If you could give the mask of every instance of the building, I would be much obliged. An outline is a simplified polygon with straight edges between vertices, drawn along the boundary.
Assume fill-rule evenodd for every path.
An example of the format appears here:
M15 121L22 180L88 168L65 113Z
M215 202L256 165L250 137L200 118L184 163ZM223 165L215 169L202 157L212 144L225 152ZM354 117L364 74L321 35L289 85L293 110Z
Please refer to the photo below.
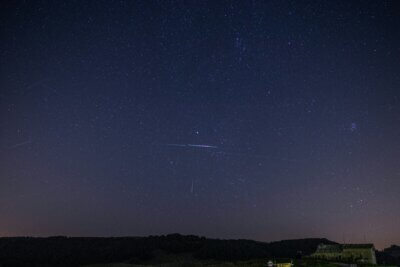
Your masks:
M373 244L335 244L331 245L324 244L320 244L317 249L315 253L312 254L311 257L319 259L324 259L334 261L338 261L359 263L376 264L375 248Z
M294 265L292 263L288 262L284 263L278 263L274 266L279 267L291 267Z
M268 260L267 266L270 267L291 267L293 266L293 262L292 261L282 260L278 260L274 262L270 260L269 262Z
M400 258L400 246L392 245L391 247L384 249L384 252L390 255L395 258Z

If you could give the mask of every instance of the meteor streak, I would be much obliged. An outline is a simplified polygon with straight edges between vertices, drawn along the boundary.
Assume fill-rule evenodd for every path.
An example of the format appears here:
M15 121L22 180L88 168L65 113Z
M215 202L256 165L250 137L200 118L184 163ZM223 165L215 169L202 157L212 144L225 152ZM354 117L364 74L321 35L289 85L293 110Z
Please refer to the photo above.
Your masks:
M219 148L217 146L209 145L193 144L188 144L187 146L191 147L206 148L211 148L215 149Z
M24 141L26 142L18 143L8 148L12 149L20 146L22 146L28 144L32 143L30 142L32 141Z
M281 157L275 157L266 155L258 154L229 151L221 150L218 146L203 144L176 144L170 143L172 144L164 144L167 146L177 147L188 148L195 148L210 149L214 150L209 152L215 155L233 156L244 157L248 157L264 159L269 160L275 160L291 162L296 162L305 161L303 160L299 160Z
M215 149L219 148L217 146L201 144L165 144L168 146L182 147L186 147L203 148L208 148Z

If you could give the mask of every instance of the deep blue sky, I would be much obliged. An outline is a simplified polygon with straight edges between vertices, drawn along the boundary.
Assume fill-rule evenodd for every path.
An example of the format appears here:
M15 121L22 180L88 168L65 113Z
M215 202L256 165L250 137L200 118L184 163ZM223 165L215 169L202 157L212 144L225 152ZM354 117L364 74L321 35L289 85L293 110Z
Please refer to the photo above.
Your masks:
M372 242L381 247L400 242L400 33L400 12L393 1L162 1L2 1L0 8L0 236L29 235L50 235L99 236L164 234L176 232L223 238L248 238L265 241L310 237L325 237L341 242Z

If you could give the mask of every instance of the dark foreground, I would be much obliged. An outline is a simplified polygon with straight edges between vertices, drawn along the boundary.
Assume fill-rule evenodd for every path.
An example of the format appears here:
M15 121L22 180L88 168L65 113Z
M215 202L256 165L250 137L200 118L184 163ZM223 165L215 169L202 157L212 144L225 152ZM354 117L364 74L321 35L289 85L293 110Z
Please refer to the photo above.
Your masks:
M103 238L85 237L54 237L42 238L22 237L0 238L0 267L17 266L77 266L102 264L99 266L126 266L149 265L176 266L201 266L205 265L224 266L266 266L267 259L293 259L297 265L310 266L332 266L324 263L307 263L304 257L314 252L320 243L333 244L334 242L320 238L291 240L267 243L248 240L229 240L209 239L202 237L174 234L163 236ZM400 265L400 257L396 258L387 253L377 252L378 262L395 265ZM302 261L298 260L303 257Z

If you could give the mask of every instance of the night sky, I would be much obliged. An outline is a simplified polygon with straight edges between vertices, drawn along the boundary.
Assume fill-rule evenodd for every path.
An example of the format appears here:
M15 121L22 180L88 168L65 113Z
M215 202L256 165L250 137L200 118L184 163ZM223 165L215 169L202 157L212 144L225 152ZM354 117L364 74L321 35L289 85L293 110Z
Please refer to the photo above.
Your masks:
M338 242L373 242L379 249L400 241L400 12L394 1L94 1L0 1L0 236L40 236L57 235L80 236L138 236L174 233L203 235L208 237L253 239L263 241L312 237L325 237Z

